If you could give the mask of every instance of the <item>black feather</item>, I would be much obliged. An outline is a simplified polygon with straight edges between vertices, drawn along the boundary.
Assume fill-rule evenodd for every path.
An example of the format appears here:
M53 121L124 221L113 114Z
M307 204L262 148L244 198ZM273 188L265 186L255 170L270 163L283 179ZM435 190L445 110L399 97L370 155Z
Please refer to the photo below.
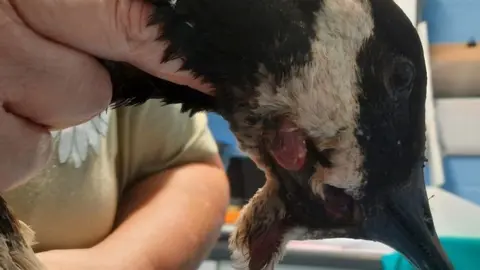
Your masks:
M207 95L193 89L156 78L125 63L100 60L112 76L113 94L112 105L116 107L142 104L149 99L162 99L166 104L181 103L183 111L194 113L200 111L215 111L223 115L231 115L233 111L256 95L255 90L260 81L264 81L263 76L274 76L276 85L292 71L292 66L302 66L311 60L310 44L315 35L314 16L322 4L323 0L271 0L267 1L249 0L238 1L234 0L178 0L173 4L167 0L144 0L154 5L149 24L162 24L158 39L166 42L168 46L159 62L165 62L179 58L185 63L180 70L188 70L195 76L215 87L215 97ZM258 72L262 67L267 74Z
M150 20L150 24L162 24L162 31L159 35L159 39L167 42L168 46L164 54L164 62L182 57L184 61L183 69L188 70L215 86L217 90L240 88L247 91L254 89L263 78L259 78L259 70L261 66L279 82L292 71L292 66L302 66L311 60L311 39L315 38L314 20L316 12L322 4L323 0L271 0L267 1L255 0L177 0L174 5L167 0L146 0L154 6L154 11Z
M158 99L162 100L164 104L182 104L182 112L188 112L192 115L201 111L211 111L215 110L215 98L211 96L186 86L175 84L171 82L157 78L130 65L125 63L103 60L99 60L108 71L110 75L112 83L113 93L111 104L114 108L122 106L133 106L142 104L150 99Z

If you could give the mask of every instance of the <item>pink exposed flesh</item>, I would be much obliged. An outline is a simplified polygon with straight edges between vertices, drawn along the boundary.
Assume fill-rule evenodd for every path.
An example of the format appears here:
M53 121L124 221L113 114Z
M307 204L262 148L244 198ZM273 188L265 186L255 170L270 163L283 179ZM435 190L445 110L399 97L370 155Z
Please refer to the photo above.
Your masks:
M304 165L306 158L307 150L306 146L305 137L301 130L298 129L292 122L285 120L282 124L280 128L277 132L270 146L270 151L271 155L275 158L276 162L286 170L295 171L300 170Z

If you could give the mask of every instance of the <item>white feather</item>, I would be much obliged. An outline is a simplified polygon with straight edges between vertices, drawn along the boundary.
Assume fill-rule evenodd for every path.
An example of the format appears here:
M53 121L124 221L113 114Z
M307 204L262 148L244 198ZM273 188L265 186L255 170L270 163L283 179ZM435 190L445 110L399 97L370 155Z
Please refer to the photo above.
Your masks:
M63 164L69 162L76 168L79 168L87 158L90 147L98 154L100 149L102 135L106 137L109 125L110 110L108 110L95 117L91 120L85 123L58 131L51 132L52 137L58 139L58 154L59 162Z
M58 147L59 160L61 163L65 163L70 155L71 155L73 146L73 128L69 128L62 130L60 134L60 139Z

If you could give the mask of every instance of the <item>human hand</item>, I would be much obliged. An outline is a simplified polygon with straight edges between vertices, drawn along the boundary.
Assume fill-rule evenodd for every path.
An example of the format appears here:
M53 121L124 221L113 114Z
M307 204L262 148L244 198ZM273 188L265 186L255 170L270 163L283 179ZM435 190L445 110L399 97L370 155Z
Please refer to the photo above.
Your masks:
M44 166L51 154L51 137L48 129L62 128L80 123L92 117L108 106L111 96L111 87L107 72L93 59L79 52L48 40L37 34L26 26L13 7L7 0L0 0L0 150L0 190L5 190L19 184Z
M111 85L108 73L91 55L109 60L124 61L161 78L202 90L210 88L201 84L186 72L175 72L181 63L177 61L161 64L160 61L165 44L155 40L159 29L155 27L146 27L150 8L141 0L0 0L0 100L2 104L0 111L0 191L16 186L44 167L51 153L51 138L48 129L56 129L76 125L89 119L108 106L111 96Z
M178 71L182 64L181 60L176 60L166 63L160 63L166 44L158 39L160 29L158 25L146 27L152 10L151 5L145 0L10 0L14 5L25 22L36 31L58 42L63 43L97 57L110 60L127 62L153 75L179 84L186 85L202 91L210 91L210 86L202 84L200 80L196 79L187 71Z

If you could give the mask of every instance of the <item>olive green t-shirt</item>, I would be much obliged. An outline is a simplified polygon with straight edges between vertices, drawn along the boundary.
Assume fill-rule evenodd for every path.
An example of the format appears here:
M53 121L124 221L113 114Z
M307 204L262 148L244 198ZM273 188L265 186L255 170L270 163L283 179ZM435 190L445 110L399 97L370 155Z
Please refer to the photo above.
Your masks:
M200 113L191 118L187 113L181 113L178 105L161 106L160 101L152 100L140 106L109 110L88 122L75 127L52 133L54 144L54 155L46 169L39 175L25 184L5 194L5 198L17 217L31 227L35 233L38 244L34 246L36 252L53 249L78 248L90 247L101 241L112 231L119 201L124 190L131 184L170 167L207 158L218 151L216 144L208 129L206 114Z

